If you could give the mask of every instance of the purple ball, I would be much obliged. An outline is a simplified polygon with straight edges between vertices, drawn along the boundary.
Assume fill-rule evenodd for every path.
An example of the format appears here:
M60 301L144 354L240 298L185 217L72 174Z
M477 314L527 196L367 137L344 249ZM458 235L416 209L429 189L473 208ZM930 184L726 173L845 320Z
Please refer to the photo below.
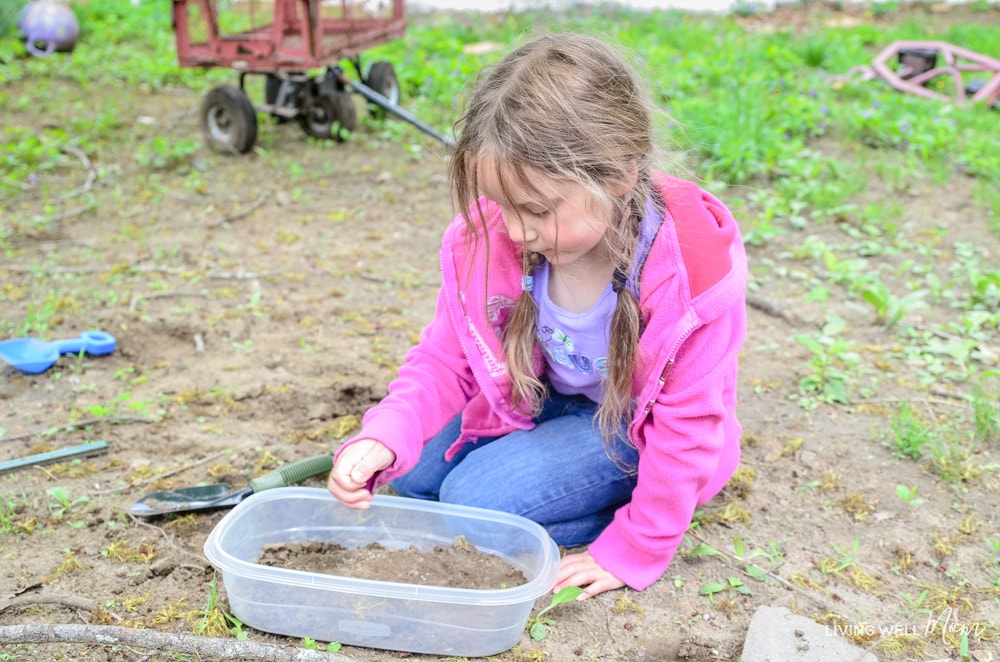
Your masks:
M68 6L47 0L36 0L27 5L21 12L18 23L28 51L35 55L48 55L54 52L72 52L79 34L79 26L76 16Z

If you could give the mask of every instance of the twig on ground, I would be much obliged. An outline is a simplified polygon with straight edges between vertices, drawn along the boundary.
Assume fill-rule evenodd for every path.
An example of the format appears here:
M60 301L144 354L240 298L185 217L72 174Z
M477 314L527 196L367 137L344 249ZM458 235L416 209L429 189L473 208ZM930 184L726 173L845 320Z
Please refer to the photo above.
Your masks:
M33 468L46 473L49 478L54 482L58 481L55 475L40 465L33 465Z
M216 459L230 451L222 451L193 462L174 469L143 480L134 482L118 488L103 490L91 493L91 496L96 496L127 491L133 488L138 487L178 474Z
M140 417L128 416L118 416L120 417L100 418L92 418L65 424L35 430L15 435L0 437L0 442L12 441L39 436L45 434L53 434L60 431L67 431L84 427L98 423L118 424L135 422L144 423L154 423L158 420Z
M127 646L222 660L248 660L270 662L354 662L353 658L337 653L308 649L302 649L292 646L198 636L116 626L78 625L21 624L0 627L0 644L19 643L80 643L106 645Z
M91 203L91 204L54 215L50 218L45 219L46 222L51 224L56 223L79 216L95 207L95 204Z
M220 272L210 273L206 276L211 279L222 280L254 280L284 275L284 272L263 272L259 273L240 270L232 273Z
M379 277L363 273L356 273L355 276L361 279L382 284L393 285L408 287L416 287L425 285L425 283L419 283L409 282L397 279L392 279Z
M218 227L239 220L248 216L265 203L269 197L269 193L264 193L253 203L245 209L239 212L222 218L208 224L208 227Z
M946 391L939 388L932 388L928 391L933 395L934 395L956 401L963 404L968 404L969 400L969 396L965 394Z
M207 278L214 280L251 280L281 276L294 272L286 272L276 271L262 272L244 271L240 270L235 272L210 272L203 275ZM147 273L151 272L175 275L181 275L191 273L199 268L178 268L154 265L133 265L128 268L139 273ZM44 273L48 275L57 274L83 274L106 273L110 272L110 267L75 267L73 268L47 268ZM3 265L2 270L14 273L34 273L39 271L38 267L29 267L10 265ZM384 280L372 277L365 277L371 280L392 284L408 284L401 281ZM326 272L308 272L326 276Z
M156 530L170 546L180 553L186 555L203 563L206 561L204 557L193 553L179 546L167 532L163 528L150 523L136 517L128 513L133 522L139 525Z
M98 175L97 170L92 164L87 154L75 146L69 145L62 145L61 150L78 158L87 172L87 178L83 186L79 189L67 195L62 199L67 199L78 196L90 191Z
M135 311L140 301L163 298L207 298L206 293L196 292L154 292L137 294L130 299L129 311Z
M688 534L718 552L724 562L731 567L738 570L752 579L757 579L742 566L749 563L747 560L736 556L707 541L695 531L689 530ZM769 570L760 567L768 577L773 579L786 588L796 592L812 601L830 613L837 613L833 606L824 600L804 590Z
M605 611L608 636L615 647L618 655L622 655L622 646L614 634L614 629L612 625L612 617L613 609L606 609Z
M962 401L962 396L953 395L951 400L941 400L929 398L927 399L905 398L869 398L859 402L859 404L894 403L926 403L932 405L939 405L953 407L960 407L967 403ZM935 393L935 389L931 389L931 393L944 396L944 393Z
M0 613L13 609L43 604L56 605L73 609L92 612L98 604L92 600L78 596L58 594L34 593L26 593L0 603Z
M98 606L96 602L90 599L79 596L67 594L54 594L40 593L30 590L19 594L0 604L0 614L8 610L45 604L50 605L56 605L72 609L78 612L92 613ZM111 612L107 612L118 621L122 620L120 616Z
M770 316L780 318L794 324L802 323L797 316L787 310L786 308L775 301L753 293L747 293L746 298L747 304L751 307Z

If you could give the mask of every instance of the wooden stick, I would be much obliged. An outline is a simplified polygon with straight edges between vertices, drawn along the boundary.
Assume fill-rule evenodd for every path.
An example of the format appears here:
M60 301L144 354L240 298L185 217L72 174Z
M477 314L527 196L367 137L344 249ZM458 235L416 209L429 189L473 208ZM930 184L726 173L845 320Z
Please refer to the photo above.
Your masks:
M36 593L28 593L10 599L0 604L0 614L7 610L42 604L51 604L89 612L93 611L97 606L95 601L82 597L71 595Z
M208 227L218 227L231 222L247 217L266 202L269 197L268 192L262 195L246 209L233 215L227 216L220 219L209 224Z
M78 158L88 173L84 186L79 190L64 197L67 199L90 191L98 175L96 168L94 168L89 158L85 152L74 146L70 145L63 145L61 150Z
M93 492L91 496L101 495L126 491L132 488L142 486L188 470L216 459L228 453L228 450L224 450L191 463L140 481L137 481L121 487Z
M113 626L66 624L58 625L42 624L0 625L0 644L12 644L81 643L108 646L130 646L169 653L178 653L219 660L249 660L269 662L355 662L355 660L342 654L310 649L301 649L294 646L216 638Z

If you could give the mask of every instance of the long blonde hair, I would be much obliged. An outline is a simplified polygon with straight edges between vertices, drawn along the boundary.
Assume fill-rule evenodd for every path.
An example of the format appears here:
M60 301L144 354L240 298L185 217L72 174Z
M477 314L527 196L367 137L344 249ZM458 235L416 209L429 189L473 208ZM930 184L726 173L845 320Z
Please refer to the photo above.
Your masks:
M654 146L651 106L638 76L621 55L606 43L587 35L560 33L541 36L523 44L480 74L467 106L455 127L458 138L449 174L458 208L462 210L471 236L486 236L484 213L473 214L479 194L477 163L486 156L502 166L501 186L506 190L531 186L531 174L536 173L553 180L574 182L586 187L596 200L612 211L605 239L616 268L617 301L612 320L604 398L597 412L597 422L607 445L620 436L620 426L630 419L632 374L641 326L639 303L629 287L622 287L621 277L631 271L641 219L652 191L651 174ZM501 339L517 405L526 413L537 414L545 397L545 384L532 370L538 317L532 293L522 291ZM522 256L524 274L530 275L542 257L525 250ZM635 184L625 196L613 194L614 187L635 178Z

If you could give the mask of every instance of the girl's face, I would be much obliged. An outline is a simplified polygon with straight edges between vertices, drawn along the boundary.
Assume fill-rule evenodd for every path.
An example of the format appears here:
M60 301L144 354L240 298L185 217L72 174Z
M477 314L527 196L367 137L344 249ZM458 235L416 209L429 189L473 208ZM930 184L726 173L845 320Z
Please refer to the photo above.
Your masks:
M512 240L529 250L541 254L555 267L580 266L608 262L608 253L604 238L610 218L610 209L581 184L569 181L555 180L528 172L534 190L513 190L505 194L498 175L498 169L492 157L484 155L477 162L477 177L481 194L500 205L506 228ZM503 178L508 182L516 180L511 174ZM501 166L500 177L506 174Z

